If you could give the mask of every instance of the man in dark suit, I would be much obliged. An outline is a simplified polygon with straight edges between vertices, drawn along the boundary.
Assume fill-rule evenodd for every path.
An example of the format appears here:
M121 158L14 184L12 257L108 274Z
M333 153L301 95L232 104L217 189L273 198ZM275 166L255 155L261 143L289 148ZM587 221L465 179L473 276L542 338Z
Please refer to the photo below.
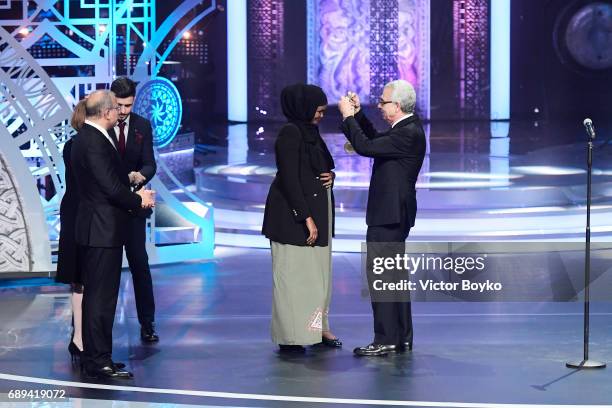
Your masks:
M411 308L408 292L402 298L387 293L379 294L373 289L372 259L381 254L385 257L391 257L404 252L405 240L414 224L417 208L415 184L424 159L426 148L425 134L420 121L414 111L416 95L412 86L406 81L398 80L387 83L378 104L384 120L392 126L387 132L378 133L361 110L358 95L351 93L339 101L339 108L343 116L342 130L356 152L363 156L374 158L367 205L366 220L368 227L366 240L368 248L367 266L374 321L375 340L369 345L354 349L355 354L365 356L379 356L412 348L412 327ZM402 279L405 274L387 271L387 279Z
M136 113L132 112L136 90L136 83L125 77L120 77L113 81L110 88L117 98L119 109L118 121L114 128L114 134L125 172L129 177L131 185L137 190L148 183L156 173L156 164L153 149L153 141L151 125L149 121ZM159 341L159 337L155 331L154 322L155 307L153 287L146 249L146 219L151 216L152 210L148 209L132 212L129 220L128 237L125 247L126 255L132 276L138 318L141 326L141 340L146 343L154 343Z
M133 374L123 369L124 365L112 362L112 331L120 282L122 250L126 237L125 226L129 219L129 211L152 207L154 203L154 192L145 189L136 193L130 192L128 176L122 172L121 160L108 131L117 122L118 108L114 95L108 91L95 91L88 98L86 104L86 121L74 139L71 155L73 174L78 185L79 201L75 225L75 238L81 252L84 289L82 305L83 311L83 340L84 350L82 356L83 369L89 377L131 378Z

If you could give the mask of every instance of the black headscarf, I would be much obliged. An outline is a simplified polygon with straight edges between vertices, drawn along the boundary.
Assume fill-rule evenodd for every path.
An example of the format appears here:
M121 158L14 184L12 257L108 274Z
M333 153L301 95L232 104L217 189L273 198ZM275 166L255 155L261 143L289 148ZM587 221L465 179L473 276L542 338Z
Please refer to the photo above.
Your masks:
M319 106L323 106L328 104L327 97L321 88L315 85L303 84L296 84L284 87L281 93L281 105L283 113L287 118L289 122L294 124L300 129L310 156L311 165L315 171L321 173L328 172L335 167L333 159L320 135L318 126L311 123Z
M314 116L318 106L328 105L327 96L320 87L313 85L295 84L285 87L281 92L281 105L284 114L290 122L297 122L310 123Z

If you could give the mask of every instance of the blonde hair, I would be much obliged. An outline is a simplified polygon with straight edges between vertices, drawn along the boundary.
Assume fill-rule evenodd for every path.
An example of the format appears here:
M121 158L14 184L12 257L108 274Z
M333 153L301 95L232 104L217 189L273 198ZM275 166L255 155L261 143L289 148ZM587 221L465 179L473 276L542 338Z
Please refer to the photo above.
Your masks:
M78 131L82 128L86 118L86 99L81 99L75 107L71 117L70 123L73 128Z

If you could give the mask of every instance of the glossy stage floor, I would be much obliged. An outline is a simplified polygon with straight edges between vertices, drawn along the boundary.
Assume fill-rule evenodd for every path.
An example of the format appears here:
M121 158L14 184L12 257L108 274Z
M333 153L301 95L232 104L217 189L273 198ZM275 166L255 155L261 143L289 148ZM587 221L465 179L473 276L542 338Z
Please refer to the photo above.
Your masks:
M414 303L415 347L413 352L373 359L354 357L351 348L371 341L372 329L369 302L362 296L358 254L334 254L334 292L331 311L332 330L345 342L342 349L309 348L305 355L282 356L268 338L271 297L270 255L266 250L218 247L216 262L197 262L157 267L153 271L157 304L157 325L162 341L154 346L141 345L129 273L124 273L115 326L114 358L127 364L136 376L133 380L84 383L78 369L72 366L66 347L70 332L70 306L66 288L41 279L15 282L5 281L0 290L0 393L17 389L40 390L63 390L72 398L208 405L272 407L351 406L416 406L493 407L505 404L605 404L612 401L612 370L578 371L565 368L565 362L582 356L582 303ZM591 344L591 356L606 361L612 360L612 306L608 304L593 305Z

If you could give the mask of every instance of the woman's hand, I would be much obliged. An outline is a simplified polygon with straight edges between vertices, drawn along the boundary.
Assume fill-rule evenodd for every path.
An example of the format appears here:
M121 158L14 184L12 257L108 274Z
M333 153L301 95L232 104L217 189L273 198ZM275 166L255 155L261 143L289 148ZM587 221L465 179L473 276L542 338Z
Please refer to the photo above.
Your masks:
M321 173L320 176L320 180L323 184L323 186L327 189L331 188L333 185L335 177L335 172L331 171L327 173Z
M318 230L316 225L312 217L308 217L305 221L309 232L309 236L307 239L306 243L311 246L314 245L315 241L317 240L318 234Z

